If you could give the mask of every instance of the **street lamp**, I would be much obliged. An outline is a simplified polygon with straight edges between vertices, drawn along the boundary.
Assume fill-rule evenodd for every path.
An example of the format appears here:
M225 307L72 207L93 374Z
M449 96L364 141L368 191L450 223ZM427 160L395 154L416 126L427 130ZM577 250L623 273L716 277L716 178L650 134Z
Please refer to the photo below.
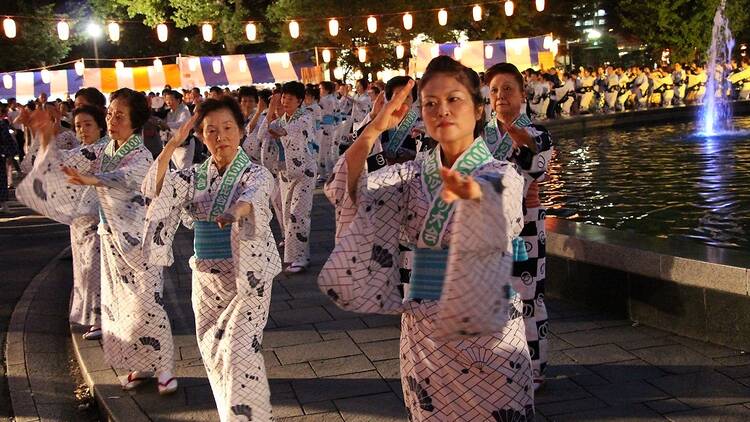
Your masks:
M101 26L93 22L91 22L87 25L86 30L87 34L92 38L93 43L96 65L98 68L98 62L99 58L98 56L97 39L102 35L103 31Z

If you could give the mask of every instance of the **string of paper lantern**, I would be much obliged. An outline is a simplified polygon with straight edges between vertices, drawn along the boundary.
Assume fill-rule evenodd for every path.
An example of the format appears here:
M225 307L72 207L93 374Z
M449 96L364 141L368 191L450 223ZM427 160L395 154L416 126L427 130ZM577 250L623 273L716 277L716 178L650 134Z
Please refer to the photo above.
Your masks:
M282 21L288 24L289 33L292 38L298 38L302 32L300 22L321 21L327 21L330 35L334 37L338 35L340 27L339 19L364 19L368 33L376 33L378 29L378 18L390 16L401 16L404 30L412 30L414 23L414 13L436 12L439 25L446 26L448 21L448 10L463 8L469 8L474 22L482 21L484 12L481 5L498 4L498 0L493 1L483 1L472 4L452 5L439 8L433 8L356 16L320 18L292 18ZM3 30L6 37L14 39L19 31L14 18L38 20L53 20L45 17L4 15L3 24ZM120 38L120 23L142 23L136 20L111 20L107 26L110 41L117 42ZM257 19L246 21L245 31L247 39L252 42L256 41L258 36L258 24L268 20ZM71 30L70 24L66 18L53 18L57 23L57 29L58 37L64 41L69 39ZM204 41L211 43L214 39L213 25L218 22L206 21L200 25L201 31ZM168 38L168 28L166 23L161 23L156 26L157 37L162 42L166 42ZM506 16L513 16L515 9L515 3L511 0L502 1ZM544 11L546 4L545 0L533 0L536 10L540 12Z

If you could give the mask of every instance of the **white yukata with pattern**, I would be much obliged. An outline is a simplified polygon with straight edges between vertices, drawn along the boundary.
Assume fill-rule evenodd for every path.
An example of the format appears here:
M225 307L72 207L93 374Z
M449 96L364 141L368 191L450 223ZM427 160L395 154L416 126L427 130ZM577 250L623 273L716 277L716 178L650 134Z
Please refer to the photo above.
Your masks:
M521 114L514 123L515 126L525 128L536 144L536 154L526 147L514 151L513 142L507 133L500 134L495 117L485 126L485 139L496 160L515 162L524 177L524 228L520 235L524 242L528 260L513 263L513 287L520 295L523 302L523 314L526 327L526 335L535 378L540 379L544 378L547 365L549 349L547 336L549 326L548 315L544 301L546 270L546 241L545 220L546 210L539 205L538 190L538 183L544 180L553 151L552 142L548 132L544 127L533 124L527 115Z
M54 143L59 150L67 150L75 148L79 146L79 142L75 135L75 132L71 130L63 128L55 137ZM33 167L40 145L37 137L32 137L24 158L20 165L21 169L24 173L28 173Z
M147 216L144 252L155 265L169 266L173 263L172 243L183 212L196 224L216 225L213 219L227 208L240 201L252 204L253 209L251 215L225 229L230 238L231 257L218 258L193 256L190 260L192 271L192 301L199 347L218 409L221 421L272 421L270 393L261 347L263 332L268 316L273 278L281 271L281 263L270 228L271 212L269 206L269 195L274 181L268 170L252 163L244 164L236 158L222 177L210 159L202 165L176 172L167 172L160 195L155 191L156 165L152 167L143 186L144 195L153 198ZM203 190L199 182L201 170L205 173ZM216 200L221 197L227 201L224 207ZM236 179L223 179L236 174ZM240 148L237 158L244 154ZM237 163L237 170L230 170Z
M147 200L141 195L139 188L153 160L152 155L144 146L139 136L133 135L115 152L115 141L84 146L63 152L51 148L45 160L49 169L59 169L62 165L75 168L82 174L96 176L102 185L95 188L100 206L100 220L98 231L101 242L101 297L104 358L112 367L132 371L174 371L172 331L162 297L163 285L162 268L147 263L141 249L143 223L146 212ZM35 189L36 195L49 197L66 194L74 186L67 183L67 176L61 171L53 171L47 174L47 190Z
M432 211L446 209L439 199L439 148L430 155L420 154L416 160L386 167L368 174L366 169L360 177L356 203L348 196L346 158L340 159L325 192L336 208L336 244L318 279L319 287L343 310L368 313L401 314L400 369L406 406L411 421L531 421L534 415L531 370L519 300L510 287L512 251L511 240L520 233L522 226L521 195L524 182L511 163L492 160L488 151L469 173L481 184L482 201L459 201L447 208L450 212L445 220L435 219ZM426 221L444 221L443 230L430 249L448 249L442 292L437 300L409 300L409 284L400 283L400 243L420 245L427 237ZM487 148L479 137L457 162L470 158L474 148Z
M284 235L284 263L306 265L309 261L309 243L312 205L316 176L316 164L314 150L314 124L311 115L301 107L291 116L284 115L274 122L288 134L278 139L273 139L268 131L269 123L265 121L260 133L265 135L264 146L264 163L277 170L281 203L281 218Z
M321 133L319 141L320 149L318 158L319 170L319 174L326 177L330 174L335 163L333 157L335 152L333 150L334 146L334 132L337 125L338 105L338 101L332 93L324 96L320 99L319 104L322 110Z
M99 220L99 205L95 188L88 186L78 186L68 185L59 177L60 167L51 165L47 155L58 156L58 152L49 150L57 148L53 143L48 150L38 156L33 168L19 185L16 192L18 199L26 205L43 215L59 222L70 226L71 250L73 261L73 289L70 306L69 322L86 326L100 326L101 312L100 259L100 241L97 231Z

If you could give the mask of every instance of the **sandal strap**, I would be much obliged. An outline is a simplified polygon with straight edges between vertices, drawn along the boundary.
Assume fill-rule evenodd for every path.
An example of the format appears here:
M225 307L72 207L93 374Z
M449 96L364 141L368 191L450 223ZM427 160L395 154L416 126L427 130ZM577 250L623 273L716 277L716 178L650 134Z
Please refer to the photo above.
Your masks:
M144 381L148 379L147 377L132 377L134 373L132 371L130 374L129 372L127 379L128 383L134 382L137 381Z
M176 381L177 379L176 377L172 377L164 383L160 382L158 382L158 384L161 388L162 387L166 388L172 381Z

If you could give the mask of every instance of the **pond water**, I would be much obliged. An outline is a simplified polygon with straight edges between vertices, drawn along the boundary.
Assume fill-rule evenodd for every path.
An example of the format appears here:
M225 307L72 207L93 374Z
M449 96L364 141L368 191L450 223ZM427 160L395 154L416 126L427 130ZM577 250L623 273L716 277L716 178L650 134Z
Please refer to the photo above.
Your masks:
M696 123L682 123L613 129L589 130L585 135L555 137L555 155L550 167L548 179L541 188L542 200L550 215L575 221L654 236L699 241L709 245L726 248L750 250L750 116L732 120L738 133L731 136L708 138L695 137Z

